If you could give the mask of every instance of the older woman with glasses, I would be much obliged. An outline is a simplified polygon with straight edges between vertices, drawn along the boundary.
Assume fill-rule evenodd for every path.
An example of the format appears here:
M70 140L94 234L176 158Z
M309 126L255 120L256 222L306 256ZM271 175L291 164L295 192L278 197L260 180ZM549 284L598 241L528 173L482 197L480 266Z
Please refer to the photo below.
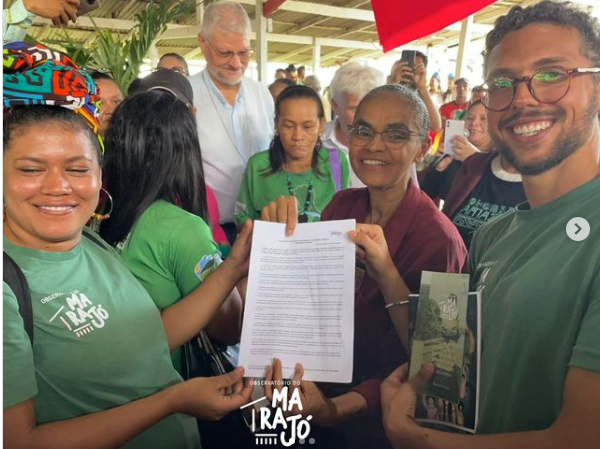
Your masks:
M452 224L410 179L411 164L421 161L429 145L429 120L425 104L413 91L401 85L387 85L375 89L365 96L359 105L350 132L350 159L353 170L367 188L339 191L321 215L323 220L354 219L360 224L350 236L357 245L357 256L355 302L355 335L353 381L350 385L325 386L303 381L300 388L306 400L304 414L312 414L314 424L348 431L351 425L356 434L351 438L360 440L356 447L388 447L378 415L380 379L408 360L408 294L419 292L421 272L427 270L442 272L460 272L465 265L467 253L459 234ZM328 446L343 447L344 432L325 432ZM278 360L267 374L267 378L280 378L280 364ZM287 216L282 209L280 219L288 218L288 229L294 229L296 211ZM278 220L269 208L264 208L263 218ZM355 418L365 414L367 418L357 423Z

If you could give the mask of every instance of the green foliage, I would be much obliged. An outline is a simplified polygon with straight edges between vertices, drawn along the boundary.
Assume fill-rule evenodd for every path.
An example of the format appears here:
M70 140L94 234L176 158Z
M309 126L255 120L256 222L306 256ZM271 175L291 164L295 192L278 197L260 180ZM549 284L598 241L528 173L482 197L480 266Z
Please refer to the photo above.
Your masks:
M153 43L167 28L168 24L191 14L195 11L195 0L178 1L172 8L169 1L156 0L149 3L146 8L135 16L135 24L131 32L125 37L105 29L100 29L96 24L95 37L89 46L76 42L66 31L64 41L48 43L59 43L78 65L87 67L92 70L99 70L109 72L122 91L126 92L131 82L139 76L140 68Z

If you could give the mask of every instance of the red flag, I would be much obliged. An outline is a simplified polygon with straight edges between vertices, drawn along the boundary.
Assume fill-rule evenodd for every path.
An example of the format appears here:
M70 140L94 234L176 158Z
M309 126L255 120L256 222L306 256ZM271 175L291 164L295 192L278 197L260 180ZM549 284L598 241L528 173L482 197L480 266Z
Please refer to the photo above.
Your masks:
M427 36L467 17L495 1L496 0L462 0L458 1L438 0L371 0L380 42L386 52L417 39Z

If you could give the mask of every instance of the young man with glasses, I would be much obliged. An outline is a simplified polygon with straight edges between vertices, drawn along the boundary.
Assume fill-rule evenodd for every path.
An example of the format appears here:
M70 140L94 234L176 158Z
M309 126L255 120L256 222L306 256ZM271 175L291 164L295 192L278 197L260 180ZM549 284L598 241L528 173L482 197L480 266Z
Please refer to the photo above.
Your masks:
M598 420L600 416L600 133L598 115L600 108L600 27L597 20L569 5L557 2L544 1L529 8L516 7L496 22L495 29L488 35L485 65L486 85L482 99L488 110L488 124L496 149L521 172L528 202L482 227L474 236L470 258L472 288L482 291L482 341L480 410L477 431L481 435L473 437L446 434L418 427L414 421L415 389L430 379L434 366L427 364L415 378L406 381L407 367L398 368L382 385L383 417L387 435L396 448L522 449L596 448L600 439Z
M198 113L196 117L203 158L206 182L214 191L219 207L222 223L230 241L234 241L236 232L233 220L235 203L246 164L251 155L268 148L273 132L274 107L272 98L267 87L243 75L253 53L250 45L250 21L243 7L234 1L211 2L206 8L199 37L199 42L207 64L205 70L189 78L194 90L194 100Z

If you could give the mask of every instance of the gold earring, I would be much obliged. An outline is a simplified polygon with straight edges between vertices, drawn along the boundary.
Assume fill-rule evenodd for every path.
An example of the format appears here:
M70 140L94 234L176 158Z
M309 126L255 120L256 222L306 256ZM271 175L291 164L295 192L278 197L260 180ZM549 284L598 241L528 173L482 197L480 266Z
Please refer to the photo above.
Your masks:
M105 214L102 214L94 212L92 215L92 219L98 220L99 221L103 221L109 218L110 218L113 208L113 201L112 197L109 193L105 188L101 188L101 191L104 191L105 194L110 203L109 211Z

